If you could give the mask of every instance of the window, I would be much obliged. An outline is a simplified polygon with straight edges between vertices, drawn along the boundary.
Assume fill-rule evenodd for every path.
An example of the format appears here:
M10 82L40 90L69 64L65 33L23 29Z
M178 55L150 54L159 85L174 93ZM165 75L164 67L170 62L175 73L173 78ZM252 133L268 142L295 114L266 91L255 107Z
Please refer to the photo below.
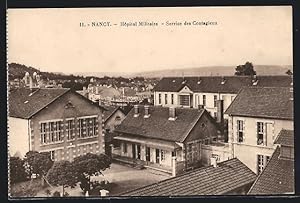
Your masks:
M126 154L127 154L127 143L123 143L123 153Z
M204 95L202 96L203 100L203 106L206 106L206 95Z
M214 107L217 107L217 95L214 95Z
M46 123L41 123L41 129L40 134L41 132L41 144L46 144L47 142L46 126Z
M121 119L121 117L120 116L116 116L115 121L120 121Z
M63 140L62 135L62 121L53 121L51 122L44 122L40 124L40 128L41 144L47 144L56 142L61 141Z
M214 112L213 114L215 119L217 119L217 112Z
M190 106L190 96L188 95L181 95L179 96L180 98L180 105L185 106Z
M97 118L95 117L91 117L93 118L80 118L78 119L79 127L79 138L83 138L95 136L97 135Z
M237 127L238 141L240 143L244 141L244 124L242 120L237 120Z
M161 150L161 161L164 161L166 158L166 154L164 153L167 153L163 150Z
M257 122L257 145L263 145L264 143L263 136L264 138L264 123L262 122Z
M171 104L174 104L174 94L171 94Z
M168 102L168 97L167 96L169 95L165 94L165 104L169 103Z
M204 141L204 145L208 145L209 143L209 139L205 139Z
M220 158L218 154L211 154L211 157L216 159L216 161L220 161Z
M67 120L67 129L66 127L67 135L67 139L70 140L75 139L75 120L73 119L69 119L71 120Z
M158 99L158 104L161 104L161 94L158 94L159 98Z
M270 158L269 156L259 155L257 155L257 173L259 174L261 173L268 162Z

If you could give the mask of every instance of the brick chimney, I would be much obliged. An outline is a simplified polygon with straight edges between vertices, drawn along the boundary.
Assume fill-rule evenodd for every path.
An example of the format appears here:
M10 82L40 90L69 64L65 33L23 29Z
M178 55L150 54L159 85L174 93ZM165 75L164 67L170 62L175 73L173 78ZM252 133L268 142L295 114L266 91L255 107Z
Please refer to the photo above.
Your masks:
M167 120L175 121L177 117L176 116L176 108L174 107L169 107L169 119Z
M150 105L145 105L144 107L145 115L144 113L144 118L149 118L150 117L149 106Z
M134 117L138 117L139 115L139 106L138 105L134 105Z

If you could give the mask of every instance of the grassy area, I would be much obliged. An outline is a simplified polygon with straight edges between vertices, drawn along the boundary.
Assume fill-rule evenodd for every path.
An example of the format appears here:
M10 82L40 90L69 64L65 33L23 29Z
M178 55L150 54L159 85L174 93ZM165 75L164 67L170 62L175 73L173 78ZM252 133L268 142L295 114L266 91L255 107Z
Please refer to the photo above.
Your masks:
M39 179L35 179L22 182L14 184L11 185L10 192L11 197L34 197L39 191L43 190L48 187L46 183L43 187L40 177Z

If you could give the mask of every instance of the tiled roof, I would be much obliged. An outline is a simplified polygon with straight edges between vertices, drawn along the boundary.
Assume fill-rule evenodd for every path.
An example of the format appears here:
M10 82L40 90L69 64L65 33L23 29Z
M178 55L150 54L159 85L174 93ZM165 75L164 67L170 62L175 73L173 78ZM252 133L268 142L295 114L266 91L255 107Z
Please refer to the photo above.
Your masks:
M199 109L176 108L177 120L173 121L168 120L169 116L169 108L165 107L155 106L150 106L149 111L151 116L148 118L144 118L144 107L139 105L139 111L140 115L138 117L134 117L134 108L130 111L126 117L119 126L116 127L115 131L117 132L130 134L144 136L150 138L156 138L165 140L182 142L203 114L205 112L208 114L204 109L198 110Z
M28 88L19 88L21 89L16 89L9 92L9 116L13 117L22 118L28 119L29 118L54 101L55 100L70 90L71 89L65 88L43 88L35 89L31 94L31 90Z
M103 116L104 122L106 122L108 118L110 118L115 111L119 109L121 110L121 109L120 107L112 106L101 106L103 107L108 111L104 111Z
M277 147L270 160L261 174L257 178L257 179L247 194L254 195L272 195L290 193L294 193L294 189L295 185L294 180L294 160L284 159L279 159L280 151L280 147Z
M256 175L246 166L240 161L236 158L219 163L217 167L210 166L193 170L172 178L164 180L160 182L156 183L131 191L121 194L121 196L181 196L210 195L220 195L228 193L238 188L254 182L256 177Z
M243 88L231 104L227 109L225 113L226 114L239 116L256 117L283 119L293 120L294 115L293 112L293 100L290 99L292 95L290 88L284 87L250 87L248 88Z
M71 90L68 88L36 88L32 91L28 88L21 88L17 89L9 91L9 116L14 117L28 119L50 104L57 99L63 95ZM75 94L81 97L81 98L90 102L87 98L76 92L71 91ZM91 104L94 105L106 111L106 109L99 105L94 103Z
M169 92L177 92L181 90L185 85L189 87L193 92L220 93L238 93L241 87L253 86L252 80L252 76L224 76L225 84L221 84L223 80L223 76L207 76L205 77L168 77L162 78L158 84L154 87L154 91ZM261 87L289 87L291 83L291 77L286 75L287 76L257 76L258 82L256 86Z
M282 129L279 134L277 138L274 143L277 144L283 145L286 146L294 146L294 132L295 131L291 130Z

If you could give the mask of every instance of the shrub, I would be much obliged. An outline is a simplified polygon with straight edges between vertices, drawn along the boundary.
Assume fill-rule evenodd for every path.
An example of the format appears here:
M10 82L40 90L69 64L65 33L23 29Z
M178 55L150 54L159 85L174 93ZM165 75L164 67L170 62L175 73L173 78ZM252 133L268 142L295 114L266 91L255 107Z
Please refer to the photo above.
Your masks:
M27 173L26 172L24 164L24 161L18 157L10 157L10 183L12 184L28 180L29 178Z
M59 191L55 191L52 196L55 197L61 197L60 192Z

